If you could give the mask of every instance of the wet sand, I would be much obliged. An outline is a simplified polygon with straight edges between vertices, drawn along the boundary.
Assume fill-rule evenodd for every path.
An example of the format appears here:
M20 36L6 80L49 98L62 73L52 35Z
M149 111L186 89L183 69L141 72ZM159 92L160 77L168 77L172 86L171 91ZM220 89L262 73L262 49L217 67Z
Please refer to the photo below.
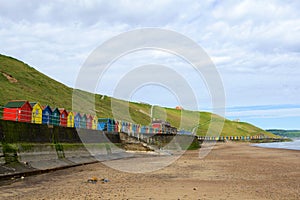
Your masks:
M124 166L128 168L130 165L138 169L142 169L148 166L146 162L157 163L168 158L164 157L131 158L105 162L76 167L35 176L28 177L0 187L0 199L281 199L300 199L300 151L276 149L267 149L256 147L252 147L247 144L231 143L225 144L217 144L211 152L203 159L198 159L199 151L188 151L176 161L169 166L153 172L143 173L128 173L113 169L105 165L113 166L117 168ZM98 177L98 182L94 184L86 181L92 177ZM104 183L99 180L106 177L110 182Z

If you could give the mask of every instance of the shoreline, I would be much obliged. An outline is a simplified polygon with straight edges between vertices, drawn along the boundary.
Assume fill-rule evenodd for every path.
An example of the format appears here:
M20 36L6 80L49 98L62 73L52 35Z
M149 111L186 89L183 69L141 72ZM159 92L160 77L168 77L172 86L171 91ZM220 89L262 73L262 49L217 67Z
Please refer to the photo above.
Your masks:
M292 139L292 141L284 142L267 143L262 143L250 145L252 146L266 148L278 149L282 149L293 150L300 151L300 140L299 138L297 139Z
M215 145L210 153L204 159L198 159L199 151L195 150L186 151L180 158L172 163L168 166L156 171L144 173L129 173L116 170L119 166L138 167L147 167L147 162L152 163L159 163L163 158L158 156L145 158L140 157L108 161L56 171L45 174L26 177L24 179L5 186L0 186L0 199L7 199L17 198L22 199L269 199L297 199L300 194L300 151L296 150L265 148L253 146L248 143L220 143ZM100 180L105 178L110 181L106 183L98 182L94 184L88 183L87 180L92 177L96 177ZM114 169L108 166L114 166Z

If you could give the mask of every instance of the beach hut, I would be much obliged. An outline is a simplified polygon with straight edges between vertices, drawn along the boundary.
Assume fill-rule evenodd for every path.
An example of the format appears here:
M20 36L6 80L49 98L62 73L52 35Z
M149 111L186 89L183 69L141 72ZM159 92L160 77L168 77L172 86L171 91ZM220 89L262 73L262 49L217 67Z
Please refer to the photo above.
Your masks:
M30 102L30 104L32 108L32 117L31 122L34 123L38 124L42 124L42 112L43 110L41 105L39 104L41 103L35 102Z
M130 123L128 122L126 122L126 127L127 133L130 133L131 129L130 127Z
M122 124L121 127L121 131L123 132L127 132L127 122L123 121L120 123Z
M139 133L140 133L140 124L137 124L136 127L136 132Z
M52 125L59 126L60 124L60 112L58 108L55 108L52 113L51 122Z
M67 127L74 127L74 114L71 110L69 113L68 111L67 123Z
M111 132L113 132L115 127L115 120L108 118L98 118L98 130L106 131Z
M145 126L141 126L141 133L144 134L146 133L146 130Z
M79 128L80 128L81 120L82 117L80 113L74 113L74 127Z
M115 120L114 127L114 132L119 132L119 125L118 121Z
M92 125L92 129L96 130L97 129L98 119L96 115L94 117L93 115Z
M3 111L3 118L4 120L8 120L24 122L31 122L32 114L32 108L29 102L24 100L13 100L15 101L10 101L4 106Z
M150 131L150 126L146 126L146 133L148 133L149 135Z
M117 119L116 123L118 127L118 128L117 132L121 132L122 130L122 121L118 120Z
M149 133L153 134L154 133L154 129L151 125L149 128Z
M132 123L131 126L131 132L136 133L136 125Z
M110 132L114 132L115 130L115 120L113 119L109 119L108 122L108 131Z
M63 108L59 108L60 115L59 116L60 123L58 124L61 126L67 127L68 112Z
M98 123L97 127L99 127L96 129L103 131L107 131L107 120L109 119L105 118L98 118Z
M127 122L127 127L128 133L131 133L132 131L132 124L129 122Z
M82 114L80 125L80 128L87 128L87 124L86 121L87 123L87 118L86 114Z
M42 124L49 124L47 125L51 124L52 108L51 110L50 106L46 105L48 106L44 106L42 112Z
M92 129L93 117L92 115L88 114L86 116L86 128L88 129Z

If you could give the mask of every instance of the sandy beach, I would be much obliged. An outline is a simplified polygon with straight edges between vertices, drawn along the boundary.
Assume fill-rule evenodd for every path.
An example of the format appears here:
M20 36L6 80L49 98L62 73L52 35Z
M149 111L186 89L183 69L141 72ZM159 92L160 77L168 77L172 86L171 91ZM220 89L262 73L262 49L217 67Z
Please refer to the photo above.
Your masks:
M130 173L124 172L108 167L107 165L117 168L121 166L126 166L127 163L137 163L134 167L138 168L147 166L147 162L159 162L166 157L141 157L110 161L71 168L40 175L31 176L0 187L0 199L150 199L251 199L300 199L300 151L277 149L268 149L250 146L244 143L227 143L225 144L217 144L211 152L203 159L198 159L199 151L188 151L176 161L169 166L153 172L143 173ZM98 182L90 184L87 180L92 177L98 177ZM101 182L102 178L106 178L108 182Z

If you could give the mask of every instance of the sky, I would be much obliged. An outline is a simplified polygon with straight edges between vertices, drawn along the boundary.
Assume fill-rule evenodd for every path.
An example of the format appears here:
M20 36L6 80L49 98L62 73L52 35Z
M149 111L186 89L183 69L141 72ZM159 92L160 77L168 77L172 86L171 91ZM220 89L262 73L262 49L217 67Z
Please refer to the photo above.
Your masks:
M142 28L154 27L173 31L182 34L195 42L205 51L212 61L222 81L225 93L226 117L233 120L237 119L251 123L265 129L273 128L294 129L300 129L300 14L300 1L256 1L252 0L246 1L194 1L190 0L182 1L161 0L145 1L101 1L75 0L65 1L59 0L47 1L33 0L29 1L15 0L6 1L0 0L0 54L8 55L23 61L48 76L71 87L75 87L79 72L91 53L105 42L122 33ZM171 67L186 80L194 92L198 103L198 109L210 111L212 106L210 93L201 77L194 75L191 65L183 59L166 51L154 49L146 49L126 54L115 61L107 71L93 92L114 96L115 87L122 78L132 70L140 66L154 63ZM174 107L180 103L176 95L167 88L160 85L146 84L132 92L128 100L143 102L169 107Z

